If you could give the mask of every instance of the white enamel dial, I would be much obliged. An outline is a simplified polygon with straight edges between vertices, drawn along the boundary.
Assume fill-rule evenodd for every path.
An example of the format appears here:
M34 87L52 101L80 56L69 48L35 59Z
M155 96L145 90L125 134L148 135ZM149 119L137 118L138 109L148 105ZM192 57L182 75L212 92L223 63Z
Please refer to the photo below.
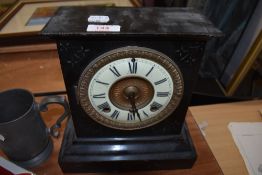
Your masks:
M103 67L95 74L90 83L88 91L88 95L92 105L100 114L107 118L111 120L116 120L123 123L139 123L155 116L163 109L167 106L173 93L173 82L171 77L167 71L160 65L153 61L141 58L124 58L119 60L114 61L108 64ZM129 77L139 77L144 79L151 83L153 87L154 91L154 95L151 101L147 105L142 108L138 109L140 116L140 120L137 116L137 113L134 117L133 115L129 110L125 110L113 105L109 97L109 91L112 85L116 82L124 78L128 78ZM136 63L136 72L132 73L132 65ZM157 109L152 110L151 107L153 105L158 106ZM103 110L103 106L105 106L111 110ZM135 59L134 63L130 60ZM129 65L131 65L131 69L130 70Z
M97 59L86 68L79 81L79 94L81 105L89 115L92 118L103 125L118 129L128 129L128 130L144 128L156 124L168 116L176 107L178 105L183 94L183 80L180 72L177 66L167 57L158 52L149 49L136 47L125 47L129 49L118 49L113 52L106 53ZM147 58L146 50L149 54L150 58ZM144 50L139 54L140 49Z

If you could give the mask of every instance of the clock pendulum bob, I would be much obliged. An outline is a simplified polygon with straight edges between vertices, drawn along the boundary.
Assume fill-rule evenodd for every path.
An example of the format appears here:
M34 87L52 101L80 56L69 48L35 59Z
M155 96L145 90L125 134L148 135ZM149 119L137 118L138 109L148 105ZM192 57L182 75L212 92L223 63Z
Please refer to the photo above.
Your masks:
M221 32L213 27L211 23L202 16L191 9L163 8L125 8L61 7L41 33L55 39L57 43L61 66L64 78L71 110L72 118L67 125L59 157L59 164L64 172L94 172L146 170L163 169L191 168L197 156L185 122L185 118L193 87L196 81L197 73L206 42L210 37L221 36ZM111 20L103 25L99 20L93 21L88 19L103 19L102 16L106 16ZM120 26L119 30L114 31L116 26ZM91 24L95 28L90 31ZM148 19L154 17L154 21Z

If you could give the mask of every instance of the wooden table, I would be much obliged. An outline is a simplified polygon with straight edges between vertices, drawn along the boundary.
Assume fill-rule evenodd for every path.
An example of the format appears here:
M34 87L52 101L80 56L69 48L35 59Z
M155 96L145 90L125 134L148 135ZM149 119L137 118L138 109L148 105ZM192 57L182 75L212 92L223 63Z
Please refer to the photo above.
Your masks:
M0 54L0 91L5 89L16 88L25 88L35 93L50 91L61 91L65 90L64 84L59 63L57 51L55 50L46 51L9 53L5 53ZM192 169L166 171L162 171L140 172L135 174L170 174L204 175L210 175L223 174L215 158L210 150L195 121L190 113L188 112L187 121L193 141L197 151L198 157L196 162ZM58 155L62 138L57 139L59 140L54 139L54 149L52 155L49 160L37 168L31 170L38 175L56 175L63 174L57 162ZM41 113L48 126L52 125L57 117L62 113L62 108L58 105L52 105L47 113ZM124 173L127 174L133 174L135 173ZM64 123L63 127L65 127ZM1 53L1 47L0 52Z
M259 112L262 108L262 100L257 100L255 101L241 102L235 103L231 103L211 105L199 106L190 107L191 112L198 124L204 121L208 123L205 133L206 134L205 139L207 140L208 144L216 158L224 174L229 175L247 175L248 173L244 162L235 144L227 125L231 122L262 122L262 117Z
M0 91L7 89L14 88L24 88L29 90L35 93L50 91L61 91L65 90L65 88L62 73L60 67L57 51L52 49L51 51L27 52L9 53L0 53ZM1 47L0 51L1 52Z

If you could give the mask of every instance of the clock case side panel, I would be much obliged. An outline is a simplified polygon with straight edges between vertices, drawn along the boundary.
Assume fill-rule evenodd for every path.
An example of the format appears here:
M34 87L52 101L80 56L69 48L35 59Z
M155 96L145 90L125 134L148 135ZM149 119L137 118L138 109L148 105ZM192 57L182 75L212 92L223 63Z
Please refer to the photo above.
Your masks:
M106 127L99 124L89 117L80 106L77 94L77 87L79 78L86 67L94 59L108 51L119 48L129 46L134 46L150 48L160 52L171 58L179 67L184 79L184 95L177 109L168 117L156 125L145 128L144 129L132 130L132 136L143 136L179 134L183 126L189 102L190 102L191 94L197 78L197 74L203 53L206 41L205 40L180 38L145 38L141 37L123 38L88 38L68 37L65 39L61 38L57 40L58 51L62 70L67 91L75 130L77 137L130 137L130 131L119 130Z

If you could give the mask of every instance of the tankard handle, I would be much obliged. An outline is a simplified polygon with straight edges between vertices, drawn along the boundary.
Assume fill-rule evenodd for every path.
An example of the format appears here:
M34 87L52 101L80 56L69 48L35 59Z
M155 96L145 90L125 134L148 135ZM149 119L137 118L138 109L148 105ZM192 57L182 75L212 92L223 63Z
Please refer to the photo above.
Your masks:
M65 97L61 96L48 96L50 97L46 97L40 102L39 106L39 110L42 112L46 112L48 109L47 105L48 106L50 104L58 104L64 107L64 113L57 119L56 123L49 128L49 132L53 137L58 138L60 134L59 129L60 127L61 129L61 124L66 117L70 115L68 103Z

